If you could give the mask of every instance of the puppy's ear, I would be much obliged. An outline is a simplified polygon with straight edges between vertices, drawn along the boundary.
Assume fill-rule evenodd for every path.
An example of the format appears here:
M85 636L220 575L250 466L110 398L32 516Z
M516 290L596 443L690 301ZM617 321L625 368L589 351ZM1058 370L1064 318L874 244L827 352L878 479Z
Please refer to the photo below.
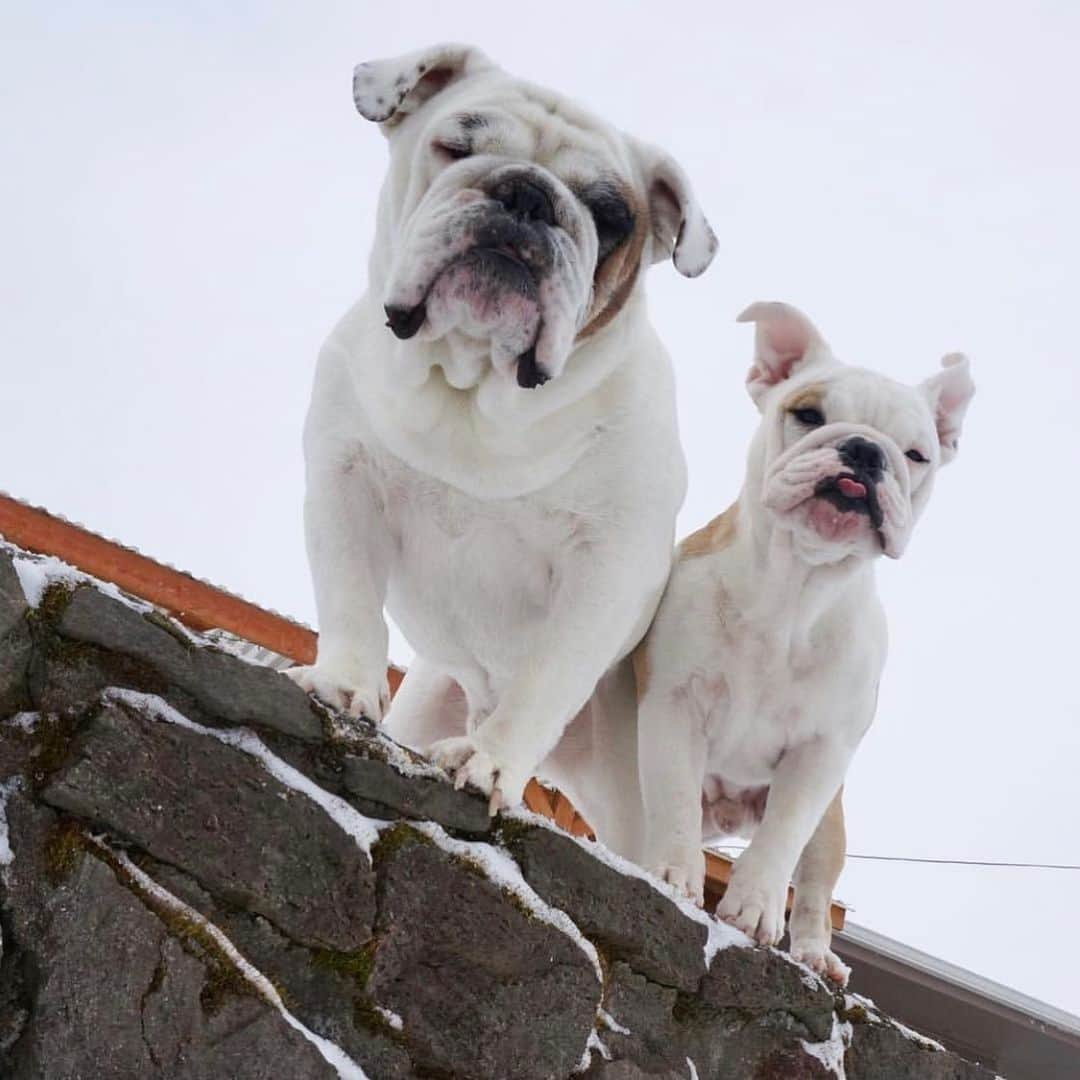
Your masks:
M738 322L752 322L756 324L754 361L747 376L747 386L752 399L760 406L763 397L772 387L813 365L824 362L834 362L828 346L812 322L797 308L782 302L755 302L738 316Z
M939 439L942 464L948 463L956 456L963 420L969 404L975 392L975 386L971 377L969 360L964 354L954 353L945 356L942 360L942 370L922 383L920 387L927 399L934 416Z
M363 63L353 70L353 96L357 110L365 118L392 128L449 85L477 72L493 69L494 65L482 52L471 46L459 44L442 44L417 51L400 57Z
M636 140L631 140L641 161L648 202L648 210L653 240L652 249L654 263L672 258L676 269L686 277L696 277L706 270L716 253L718 241L697 200L685 172L671 156L657 148Z

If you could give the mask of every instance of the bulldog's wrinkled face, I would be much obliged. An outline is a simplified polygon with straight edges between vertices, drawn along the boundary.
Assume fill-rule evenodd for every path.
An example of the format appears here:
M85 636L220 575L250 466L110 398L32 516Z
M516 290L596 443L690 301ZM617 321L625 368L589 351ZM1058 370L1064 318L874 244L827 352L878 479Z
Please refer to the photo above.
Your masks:
M763 467L761 499L778 525L794 533L797 549L814 564L834 562L851 555L899 557L906 547L914 524L928 500L936 470L955 455L963 415L974 391L966 359L956 354L945 357L942 372L917 387L906 386L875 372L838 363L812 324L791 306L779 304L755 304L740 318L757 323L757 351L747 384L763 412Z
M443 45L396 60L360 65L354 74L354 94L360 113L383 124L391 143L391 170L383 196L386 223L392 231L384 297L389 329L400 339L444 340L456 362L444 367L451 384L465 389L493 367L529 389L560 375L573 348L617 316L647 262L674 253L677 266L688 275L702 272L710 261L716 242L676 165L663 155L639 145L559 96L507 76L472 48Z

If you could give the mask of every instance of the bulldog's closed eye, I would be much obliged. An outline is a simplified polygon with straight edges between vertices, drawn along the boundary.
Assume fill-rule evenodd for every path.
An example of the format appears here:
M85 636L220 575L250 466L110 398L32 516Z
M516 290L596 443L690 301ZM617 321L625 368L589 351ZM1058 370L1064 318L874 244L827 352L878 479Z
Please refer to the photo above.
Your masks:
M800 423L808 427L816 427L823 426L826 422L824 414L818 408L808 407L804 407L791 410L791 415Z
M910 460L917 463L928 463L929 459L922 454L919 450L914 448L909 450L904 455Z
M467 142L453 142L441 139L434 139L432 145L435 155L444 160L456 161L469 157L473 153L471 145Z
M601 182L583 192L581 196L592 216L598 236L598 266L632 234L635 226L635 218L625 200L607 184Z

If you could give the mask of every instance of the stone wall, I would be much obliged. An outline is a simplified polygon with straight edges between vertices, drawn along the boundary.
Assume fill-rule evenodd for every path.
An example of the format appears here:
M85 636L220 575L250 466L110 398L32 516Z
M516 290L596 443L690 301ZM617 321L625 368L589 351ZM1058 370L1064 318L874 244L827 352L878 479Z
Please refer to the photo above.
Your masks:
M744 937L674 899L653 882L523 813L489 820L482 798L452 789L437 772L369 729L343 741L333 719L275 671L248 663L139 605L9 551L0 552L0 1077L54 1080L166 1077L171 1080L354 1077L564 1078L578 1073L615 1080L642 1078L989 1078L991 1074L907 1032L853 995L839 993L777 951L751 948Z

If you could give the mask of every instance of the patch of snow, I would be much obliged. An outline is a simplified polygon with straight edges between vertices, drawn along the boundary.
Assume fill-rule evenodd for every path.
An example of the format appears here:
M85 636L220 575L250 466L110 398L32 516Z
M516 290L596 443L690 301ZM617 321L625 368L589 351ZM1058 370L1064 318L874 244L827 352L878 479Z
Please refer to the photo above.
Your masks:
M4 722L27 733L32 733L35 729L40 718L38 712L29 711L25 712L20 712L8 718L8 719Z
M305 775L272 753L253 732L244 728L215 729L206 727L189 719L158 696L114 687L106 690L103 695L106 700L120 701L148 714L154 719L174 724L207 736L246 753L260 761L267 771L283 784L311 799L346 832L369 857L380 830L390 824L364 816L346 801L318 786Z
M604 1027L619 1034L630 1035L632 1031L620 1024L607 1012L601 1008L597 1011L597 1017Z
M818 1043L812 1043L800 1039L804 1051L821 1062L823 1066L840 1080L845 1080L845 1069L844 1060L846 1049L850 1045L853 1032L851 1024L847 1022L842 1022L834 1015L829 1039Z
M10 845L9 833L6 815L6 806L8 798L20 787L20 778L16 776L11 778L0 786L0 867L9 866L15 857Z
M403 1030L403 1019L397 1014L389 1009L376 1005L375 1009L390 1026L394 1030L399 1032Z
M698 1073L695 1064L691 1058L687 1057L686 1061L689 1071L689 1075L688 1080L699 1080Z
M583 935L566 913L547 904L526 882L517 864L508 852L484 842L458 840L450 837L439 824L428 821L410 821L408 826L429 837L435 844L448 853L476 863L493 883L509 891L538 919L556 928L572 939L590 960L600 983L603 984L603 974L595 947Z
M707 928L707 937L704 947L705 963L707 969L717 953L729 947L753 947L754 942L741 931L709 915L681 892L629 860L611 851L599 842L573 836L563 831L549 819L522 807L503 812L504 817L555 831L573 841L594 857L622 875L643 880L674 903L684 915Z
M935 1051L945 1052L946 1048L939 1042L908 1027L892 1017L887 1017L887 1023L899 1031L906 1038L920 1045L924 1048Z
M856 1007L863 1009L867 1015L867 1019L872 1023L883 1023L876 1006L875 1002L871 999L856 993L846 993L844 999L844 1006L845 1010L850 1010Z
M362 1068L347 1055L340 1047L310 1030L287 1009L271 982L241 954L220 929L201 914L166 890L134 863L124 852L113 850L98 837L89 837L90 842L106 853L109 860L117 862L128 880L141 892L169 911L197 924L261 998L277 1010L289 1025L315 1046L320 1054L336 1071L341 1080L369 1080Z
M604 1061L610 1061L612 1056L594 1029L589 1035L583 1054L574 1073L584 1073L591 1065L593 1052L599 1052Z
M28 604L32 608L38 607L45 592L51 584L62 583L73 588L79 585L88 585L138 611L144 613L154 610L152 605L126 594L113 584L93 577L50 555L37 555L5 543L0 546L13 557L13 563Z

